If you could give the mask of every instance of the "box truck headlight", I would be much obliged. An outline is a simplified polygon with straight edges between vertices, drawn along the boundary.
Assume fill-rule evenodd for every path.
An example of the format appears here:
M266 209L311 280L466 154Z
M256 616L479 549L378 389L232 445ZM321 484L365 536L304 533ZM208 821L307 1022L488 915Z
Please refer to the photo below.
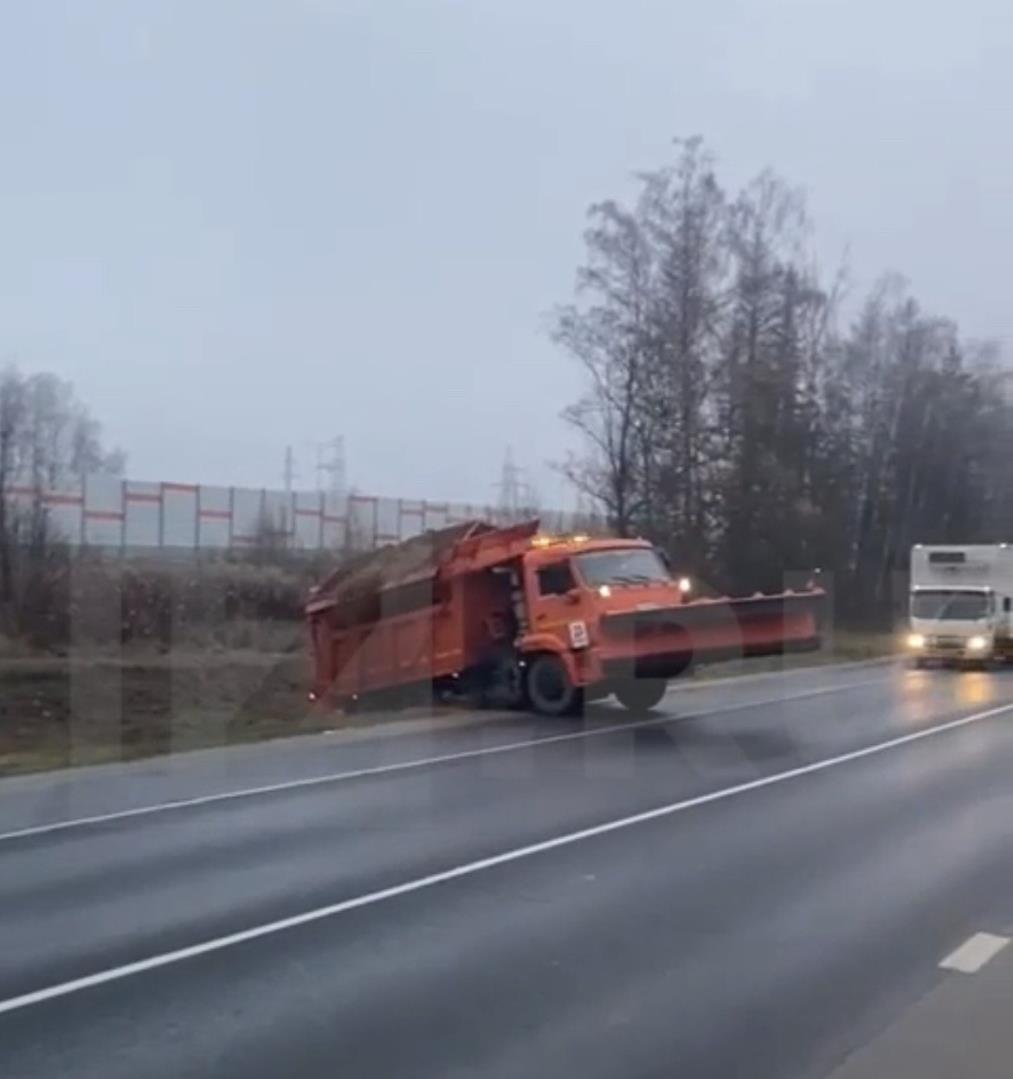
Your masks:
M986 637L978 635L976 635L969 638L967 642L968 651L982 651L986 649L988 642Z
M908 647L914 650L918 650L924 648L925 644L925 637L921 634L917 633L913 633L908 636L907 641Z
M690 593L692 589L692 580L688 577L681 577L678 582L678 588L683 595Z

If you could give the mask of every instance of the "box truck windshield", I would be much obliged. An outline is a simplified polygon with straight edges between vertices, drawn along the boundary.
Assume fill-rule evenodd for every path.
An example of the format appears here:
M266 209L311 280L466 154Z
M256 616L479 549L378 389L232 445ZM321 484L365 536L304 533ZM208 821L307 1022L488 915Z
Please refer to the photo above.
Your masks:
M955 590L926 590L922 589L912 595L911 614L913 618L936 620L979 620L985 618L992 611L992 597L989 593Z

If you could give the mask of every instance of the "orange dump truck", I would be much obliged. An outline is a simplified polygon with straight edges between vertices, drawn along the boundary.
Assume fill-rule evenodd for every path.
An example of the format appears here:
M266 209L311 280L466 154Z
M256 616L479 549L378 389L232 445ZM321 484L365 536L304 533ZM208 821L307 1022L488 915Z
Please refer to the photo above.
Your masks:
M645 710L660 702L667 681L695 662L817 648L823 593L817 589L745 598L690 599L689 581L674 578L659 552L644 540L543 536L537 520L501 529L476 520L425 534L348 562L311 591L306 609L315 663L313 696L345 706L368 694L416 683L556 716L578 711L584 701L614 693L630 710Z

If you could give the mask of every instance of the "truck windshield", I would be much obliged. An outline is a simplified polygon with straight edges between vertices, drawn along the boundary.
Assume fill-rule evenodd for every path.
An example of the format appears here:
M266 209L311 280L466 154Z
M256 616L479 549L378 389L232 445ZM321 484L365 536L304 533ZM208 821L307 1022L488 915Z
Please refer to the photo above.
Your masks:
M605 584L628 584L670 580L670 574L657 553L650 548L631 548L594 552L578 556L576 560L582 579L593 588Z
M985 617L991 610L991 594L980 592L949 590L916 591L912 596L911 605L912 617L919 618L941 620L976 620Z

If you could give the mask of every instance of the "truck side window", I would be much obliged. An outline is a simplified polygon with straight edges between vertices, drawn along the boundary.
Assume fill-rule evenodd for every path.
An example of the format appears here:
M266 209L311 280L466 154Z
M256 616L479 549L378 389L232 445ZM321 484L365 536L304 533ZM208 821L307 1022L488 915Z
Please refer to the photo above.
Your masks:
M1009 613L1013 607L1013 600L1008 596L1003 598L1003 610L1005 613Z
M545 566L537 571L539 594L544 595L564 595L575 587L575 581L568 562L564 561Z

